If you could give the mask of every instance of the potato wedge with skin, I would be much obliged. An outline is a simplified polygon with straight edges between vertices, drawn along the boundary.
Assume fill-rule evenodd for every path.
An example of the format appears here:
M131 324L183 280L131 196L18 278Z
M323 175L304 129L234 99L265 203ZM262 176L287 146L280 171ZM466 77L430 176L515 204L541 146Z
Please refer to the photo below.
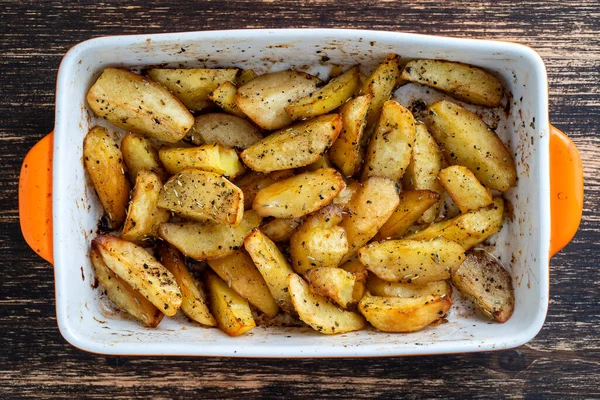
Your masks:
M141 247L111 235L100 235L93 239L92 247L98 251L107 267L134 289L138 291L167 316L173 316L181 306L182 295L173 274L169 271L152 256Z
M279 309L264 279L249 255L243 248L230 255L219 259L207 260L208 264L217 275L222 279L237 293L251 304L270 317L274 317L278 314Z
M192 129L188 132L187 137L191 142L197 145L208 144L217 144L226 147L230 147L238 149L245 149L254 143L263 138L258 129L247 120L236 116L220 113L209 113L196 117Z
M111 68L106 68L87 94L87 103L95 114L128 131L155 138L168 143L174 143L182 139L193 124L194 120L192 115L185 106L164 87L148 78L121 69Z
M336 169L326 168L311 172L306 172L274 183L260 190L255 197L252 208L260 215L264 217L269 216L280 218L297 218L311 213L329 204L345 186L344 180Z
M172 147L174 148L163 147L159 151L159 156L162 163L170 174L177 174L185 169L192 168L213 172L217 174L226 176L227 178L232 179L243 173L245 169L238 156L235 150L216 144L210 144L197 147L183 148Z
M309 284L312 292L328 298L332 300L346 310L350 305L358 303L362 297L364 289L364 282L357 282L357 278L355 274L336 267L316 267L305 272L304 276ZM362 284L362 291L355 291L355 285Z
M413 297L411 298L433 295L442 296L444 295L451 296L452 290L451 285L446 281L440 281L430 282L422 284L418 283L412 283L390 282L382 280L372 273L367 280L367 288L370 293L376 296L395 297Z
M372 272L381 279L392 282L412 282L423 283L451 279L451 271L459 267L465 258L464 249L457 243L440 238L427 241L405 240L394 240L372 243L360 249L358 253L360 261Z
M252 231L255 227L259 226L262 219L254 211L250 210L245 212L241 222L235 226L226 225L212 221L179 223L168 223L162 224L159 228L159 236L174 246L187 256L198 260L202 260L218 258L227 256L242 248L246 235Z
M236 99L237 89L235 85L231 82L227 81L218 86L209 96L210 101L211 100L227 113L243 118L246 116L238 107L236 103Z
M246 238L244 242L244 247L250 256L266 282L273 297L280 308L287 312L293 313L294 309L288 289L287 277L294 272L285 257L278 248L274 242L258 229L254 229Z
M363 187L359 189L351 200L348 205L348 211L339 225L345 229L349 246L349 250L342 262L349 259L364 245L376 235L379 230L392 214L397 207L399 202L399 197L397 192L396 185L393 181L387 178L376 177L372 177L364 182Z
M449 194L454 202L460 209L462 213L488 206L493 203L493 199L490 190L486 188L480 183L472 172L468 168L456 165L443 169L438 175L439 181Z
M107 215L111 227L116 229L122 225L126 218L126 212L131 186L125 174L122 152L104 127L96 127L91 129L84 140L83 150L85 166L92 181L94 188Z
M208 270L205 273L205 280L207 288L211 311L215 317L218 328L230 336L239 336L253 329L256 325L248 302L239 295L232 289L212 271Z
M350 177L355 175L359 170L363 161L365 150L365 141L363 137L365 132L366 118L372 98L370 94L357 97L351 100L341 108L342 123L343 129L338 138L333 144L329 151L329 156L332 162L337 166L344 177Z
M356 91L359 85L358 74L359 72L358 67L353 67L341 75L330 80L326 85L314 92L293 102L284 108L292 120L307 119L328 113L343 105Z
M380 116L370 139L362 175L363 180L373 176L385 177L398 181L404 174L411 160L415 136L415 121L410 111L393 100L389 100L383 104Z
M362 94L368 94L372 95L372 100L370 104L367 119L367 133L371 131L377 122L384 103L390 99L393 91L399 83L399 77L401 72L400 67L400 56L393 54L389 54L384 60L375 70L363 84L361 90Z
M196 68L198 69L151 69L147 71L148 76L166 87L187 107L193 111L199 111L211 106L209 95L220 85L225 82L231 82L235 81L238 70L234 68L222 69Z
M279 129L291 124L292 120L285 110L286 106L292 102L305 96L317 90L321 84L321 80L314 76L297 71L288 71L290 70L265 74L257 77L237 89L236 103L239 109L261 128L269 130Z
M137 175L128 210L121 237L125 240L141 245L151 244L151 239L158 237L158 229L159 225L169 220L169 212L158 207L158 200L163 185L161 179L157 174L146 169L142 169Z
M441 196L444 191L437 178L438 174L442 168L443 164L443 156L439 147L427 130L426 126L420 122L416 124L416 135L411 160L409 165L403 178L403 188L410 190L429 190L437 193ZM418 221L420 223L431 223L437 218L440 212L441 200L425 211L422 216Z
M149 139L136 134L129 134L124 137L121 143L121 149L126 166L129 174L130 182L135 182L138 172L144 168L155 173L163 180L167 176L158 156L158 152L154 147Z
M471 300L477 308L487 317L492 320L503 323L509 319L513 313L515 300L513 286L511 277L502 264L483 250L468 252L466 259L459 268L454 271L452 277L452 282L457 289Z
M147 327L154 328L160 323L164 316L164 314L142 295L107 267L98 249L92 245L91 254L91 258L97 280L104 289L108 297L117 307L126 312L141 322Z
M244 213L243 200L243 194L241 190L224 177L212 172L195 169L186 169L172 177L165 183L159 198L158 206L177 213L188 218L200 221L208 219L228 225L235 225L239 224Z
M250 69L245 69L247 70L242 70L237 79L237 85L238 87L242 86L246 84L257 77L258 75L254 70Z
M447 101L441 101L428 106L428 126L433 137L440 146L450 163L464 166L470 169L482 184L490 189L501 191L505 191L516 185L517 175L514 160L502 141L486 124L481 118L474 113L454 103Z
M442 91L462 101L473 104L491 107L499 106L503 93L503 86L497 78L485 71L474 66L450 61L421 59L408 62L402 71L401 78L413 82L419 83Z
M452 303L450 296L441 296L431 295L414 298L386 297L374 296L367 292L360 302L358 308L361 313L373 327L380 331L387 332L407 333L418 331L443 317L448 311Z
M265 174L252 171L248 171L243 175L235 180L234 184L240 188L244 195L244 207L246 210L251 209L257 193L262 189L276 182L294 175L294 170L289 169L287 170L275 171L271 173Z
M284 218L277 218L272 220L261 226L261 230L272 240L275 242L284 242L289 241L291 236L298 228L302 222L300 218L282 219Z
M182 254L176 249L170 245L163 243L158 249L159 260L174 276L179 287L182 295L181 311L191 319L203 325L212 326L216 326L216 320L209 310L207 297L203 287L197 282L187 269Z
M427 210L439 201L440 197L436 192L425 190L402 191L399 196L400 200L396 209L392 215L380 229L376 237L377 240L398 239L405 235L408 230L423 214Z
M295 308L301 320L309 325L315 330L324 334L334 334L345 333L360 330L364 328L366 324L364 319L360 314L338 308L332 301L327 298L311 292L308 284L298 274L290 274L288 278L289 292Z
M275 132L261 140L254 143L241 153L241 157L245 164L252 169L259 172L269 172L293 168L297 168L309 165L319 160L337 138L342 128L342 122L339 114L329 114L312 119Z
M487 207L465 213L457 216L453 218L429 225L424 229L405 236L404 239L419 240L427 240L440 237L453 241L459 244L466 250L467 250L479 244L500 230L503 222L504 202L502 198L496 197L493 204Z

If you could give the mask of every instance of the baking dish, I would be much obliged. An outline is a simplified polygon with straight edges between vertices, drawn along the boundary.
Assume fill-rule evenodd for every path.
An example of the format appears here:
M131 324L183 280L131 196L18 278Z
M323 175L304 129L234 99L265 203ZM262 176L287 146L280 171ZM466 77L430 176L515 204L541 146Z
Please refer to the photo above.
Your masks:
M35 145L24 160L19 183L19 210L23 235L32 248L55 267L57 320L60 331L67 341L83 350L104 354L290 357L316 357L414 355L479 351L516 347L532 339L543 326L549 299L549 259L574 236L580 221L583 202L583 176L580 156L569 138L548 123L548 84L544 65L540 57L530 48L512 43L388 32L328 29L283 29L216 31L97 38L78 44L65 55L59 69L56 94L56 119L54 131ZM498 133L514 152L519 178L518 186L505 194L512 212L501 232L494 237L493 253L502 259L512 274L517 296L514 316L506 324L492 324L459 305L455 307L444 325L409 334L388 334L369 330L334 336L320 335L309 328L259 327L243 337L231 338L216 329L204 329L182 318L165 319L157 329L145 328L107 308L100 289L94 287L94 278L88 252L102 209L85 174L82 159L83 137L95 122L85 103L86 92L105 66L134 68L146 65L193 66L238 66L264 72L313 65L313 71L325 68L330 64L374 66L392 51L406 58L436 58L470 63L491 70L500 77L511 94L508 120Z

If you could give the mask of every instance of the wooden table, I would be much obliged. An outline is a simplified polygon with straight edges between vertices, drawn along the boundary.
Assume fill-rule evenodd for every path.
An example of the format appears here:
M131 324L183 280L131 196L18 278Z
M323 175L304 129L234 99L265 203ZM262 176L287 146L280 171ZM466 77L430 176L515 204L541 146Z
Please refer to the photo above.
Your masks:
M0 169L0 271L0 398L59 398L204 397L254 396L277 397L411 397L493 397L535 398L600 397L600 289L600 132L600 87L600 4L599 0L493 1L486 2L436 1L246 1L144 1L126 2L2 0L0 10L0 94L0 139L2 146ZM84 353L67 344L58 331L55 318L53 270L27 247L20 233L17 205L17 182L21 162L28 149L53 128L55 77L60 58L71 46L83 40L102 35L265 27L316 27L361 28L508 40L530 45L540 53L546 64L550 81L550 120L572 137L582 154L586 177L586 197L583 223L574 241L551 261L551 307L544 328L532 342L517 349L488 353L411 358L324 360L261 360L257 359L105 357Z

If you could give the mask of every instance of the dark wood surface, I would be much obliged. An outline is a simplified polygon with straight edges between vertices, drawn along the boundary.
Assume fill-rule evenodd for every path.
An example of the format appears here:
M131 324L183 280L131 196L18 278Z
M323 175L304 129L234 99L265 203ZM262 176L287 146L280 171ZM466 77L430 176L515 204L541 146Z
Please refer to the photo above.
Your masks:
M164 1L108 2L87 1L0 1L0 144L2 148L0 170L0 398L130 398L136 395L148 398L260 396L277 397L431 398L436 397L600 398L600 267L600 134L598 130L600 123L600 4L599 0L555 1L361 1ZM583 221L575 240L551 261L551 308L544 328L534 340L518 349L487 353L408 358L310 360L266 360L254 359L105 357L85 353L68 345L57 330L55 314L53 268L34 254L24 242L20 232L17 205L18 173L23 157L31 146L53 129L55 78L60 59L73 44L100 35L264 27L336 27L390 30L515 41L535 48L545 60L550 81L550 120L574 139L583 157L586 180L586 197Z

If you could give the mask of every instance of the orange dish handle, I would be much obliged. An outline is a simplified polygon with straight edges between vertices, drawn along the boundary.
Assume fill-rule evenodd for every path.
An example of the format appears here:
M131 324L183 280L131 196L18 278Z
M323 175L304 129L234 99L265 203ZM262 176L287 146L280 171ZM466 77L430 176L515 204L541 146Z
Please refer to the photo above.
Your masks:
M53 234L52 211L52 170L53 148L53 131L39 141L27 154L22 165L19 182L19 214L22 233L27 243L36 253L49 262L53 264Z
M554 126L550 125L550 184L551 206L551 227L550 258L569 243L574 236L580 224L583 208L584 189L582 161L578 150L568 136Z

